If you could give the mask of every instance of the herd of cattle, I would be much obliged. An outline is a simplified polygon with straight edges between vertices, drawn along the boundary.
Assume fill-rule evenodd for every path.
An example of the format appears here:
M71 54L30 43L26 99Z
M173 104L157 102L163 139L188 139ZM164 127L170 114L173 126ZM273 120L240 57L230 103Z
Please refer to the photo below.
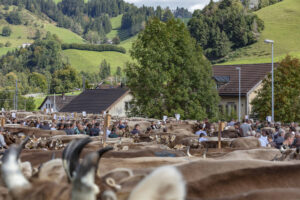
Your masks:
M254 137L240 138L232 137L222 138L221 143L222 148L218 150L218 137L209 137L207 141L200 143L194 133L195 121L178 121L170 119L166 125L167 131L158 129L150 133L128 138L108 138L105 145L101 137L90 137L83 135L67 135L62 131L49 131L9 124L5 125L6 132L4 136L9 148L0 152L2 157L1 162L0 200L20 199L25 200L69 200L128 200L222 200L256 199L279 200L300 199L300 149L281 150L270 148L261 148L258 139ZM127 118L128 124L131 128L138 123L144 131L154 119L132 118ZM222 135L228 135L225 131Z

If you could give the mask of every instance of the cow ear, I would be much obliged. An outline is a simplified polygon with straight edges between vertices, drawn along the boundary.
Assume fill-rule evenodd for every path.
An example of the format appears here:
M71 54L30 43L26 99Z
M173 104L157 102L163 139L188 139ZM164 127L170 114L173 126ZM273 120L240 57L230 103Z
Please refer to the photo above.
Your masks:
M23 148L29 140L28 136L19 146L13 145L11 145L9 149L4 152L2 159L1 172L2 176L1 177L8 189L12 190L20 188L30 187L30 183L29 182L24 176L22 173L20 168L18 162L21 152Z
M76 169L79 165L79 160L80 154L85 146L92 141L91 140L89 137L85 137L85 138L77 140L72 140L67 146L64 150L62 156L63 162L63 166L68 176L70 182L74 177L74 173Z

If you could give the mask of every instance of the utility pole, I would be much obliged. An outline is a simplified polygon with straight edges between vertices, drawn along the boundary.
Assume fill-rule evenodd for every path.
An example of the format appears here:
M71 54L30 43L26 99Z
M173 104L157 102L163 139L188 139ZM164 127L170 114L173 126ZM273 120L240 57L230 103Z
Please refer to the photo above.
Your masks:
M241 68L240 67L236 67L237 71L238 69L239 76L238 74L239 78L238 77L239 80L239 98L238 113L238 121L241 122Z
M272 84L271 82L272 86L271 84L272 94L271 94L272 96L271 104L272 114L272 122L275 122L274 115L274 40L272 40L266 39L264 42L272 45L272 72L271 70L272 78Z
M16 102L16 105L15 110L18 110L18 80L16 80L16 90L15 97L16 101L15 99Z

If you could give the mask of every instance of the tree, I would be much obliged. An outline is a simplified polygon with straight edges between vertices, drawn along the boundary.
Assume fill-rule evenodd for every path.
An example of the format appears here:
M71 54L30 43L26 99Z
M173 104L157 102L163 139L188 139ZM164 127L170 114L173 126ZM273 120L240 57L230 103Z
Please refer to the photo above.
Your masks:
M35 89L36 91L33 92L46 92L47 90L47 80L45 76L39 73L35 72L34 72L30 74L28 78L28 81L31 87Z
M75 69L74 69L69 65L65 65L63 69L58 70L54 72L52 79L51 86L51 92L54 93L66 93L72 90L73 89L82 87L81 86L81 79Z
M120 39L117 35L116 37L114 37L112 41L113 43L113 44L117 45L120 44Z
M99 74L102 80L104 80L111 75L110 66L110 65L105 59L101 62L100 67L100 72Z
M18 25L22 24L22 19L18 11L11 11L7 17L6 19L8 23L16 25Z
M39 29L37 29L36 33L35 31L35 35L34 39L37 40L41 38L41 33Z
M137 40L133 45L131 56L135 62L127 64L125 69L127 84L131 91L134 97L130 107L129 114L134 115L140 115L149 117L160 118L164 115L170 116L174 116L175 113L179 113L183 119L204 119L205 117L212 118L217 117L218 111L218 103L219 99L215 83L212 79L212 68L210 63L203 55L201 47L192 39L184 24L179 20L172 19L165 23L161 22L157 17L149 21L144 31L140 33Z
M10 27L8 26L4 26L2 30L2 36L9 37L11 35L12 31Z
M116 75L119 77L123 76L122 75L122 70L120 66L118 66L116 71Z
M288 122L299 121L300 119L300 114L298 111L300 108L300 63L299 59L288 56L280 62L278 67L274 71L274 99L275 105L274 104L275 117L274 115L276 121ZM271 74L269 74L267 78L263 81L263 85L261 89L257 92L257 96L255 98L252 102L253 108L252 112L257 115L261 120L265 120L267 116L271 116Z

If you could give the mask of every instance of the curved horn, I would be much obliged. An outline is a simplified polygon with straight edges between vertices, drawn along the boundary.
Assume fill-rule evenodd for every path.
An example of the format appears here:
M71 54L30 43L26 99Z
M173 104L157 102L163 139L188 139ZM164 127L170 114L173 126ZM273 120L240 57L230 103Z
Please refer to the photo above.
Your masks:
M5 151L3 156L2 159L2 163L1 170L2 176L1 176L6 186L11 190L18 188L30 187L30 184L27 179L23 175L19 166L18 161L20 154L23 148L30 138L28 136L19 146L15 145L11 145L9 149Z
M78 166L79 162L80 153L81 153L83 149L88 143L92 141L89 137L87 137L85 138L71 141L64 150L62 156L63 162L63 166L68 176L69 180L72 180L75 171L77 166Z
M99 188L98 187L95 183L95 175L98 165L99 162L102 156L107 152L113 149L113 147L108 147L104 148L99 150L100 151L90 153L85 156L82 162L76 170L76 175L72 183L72 200L80 200L84 199L89 200L95 200L96 196L99 192Z

